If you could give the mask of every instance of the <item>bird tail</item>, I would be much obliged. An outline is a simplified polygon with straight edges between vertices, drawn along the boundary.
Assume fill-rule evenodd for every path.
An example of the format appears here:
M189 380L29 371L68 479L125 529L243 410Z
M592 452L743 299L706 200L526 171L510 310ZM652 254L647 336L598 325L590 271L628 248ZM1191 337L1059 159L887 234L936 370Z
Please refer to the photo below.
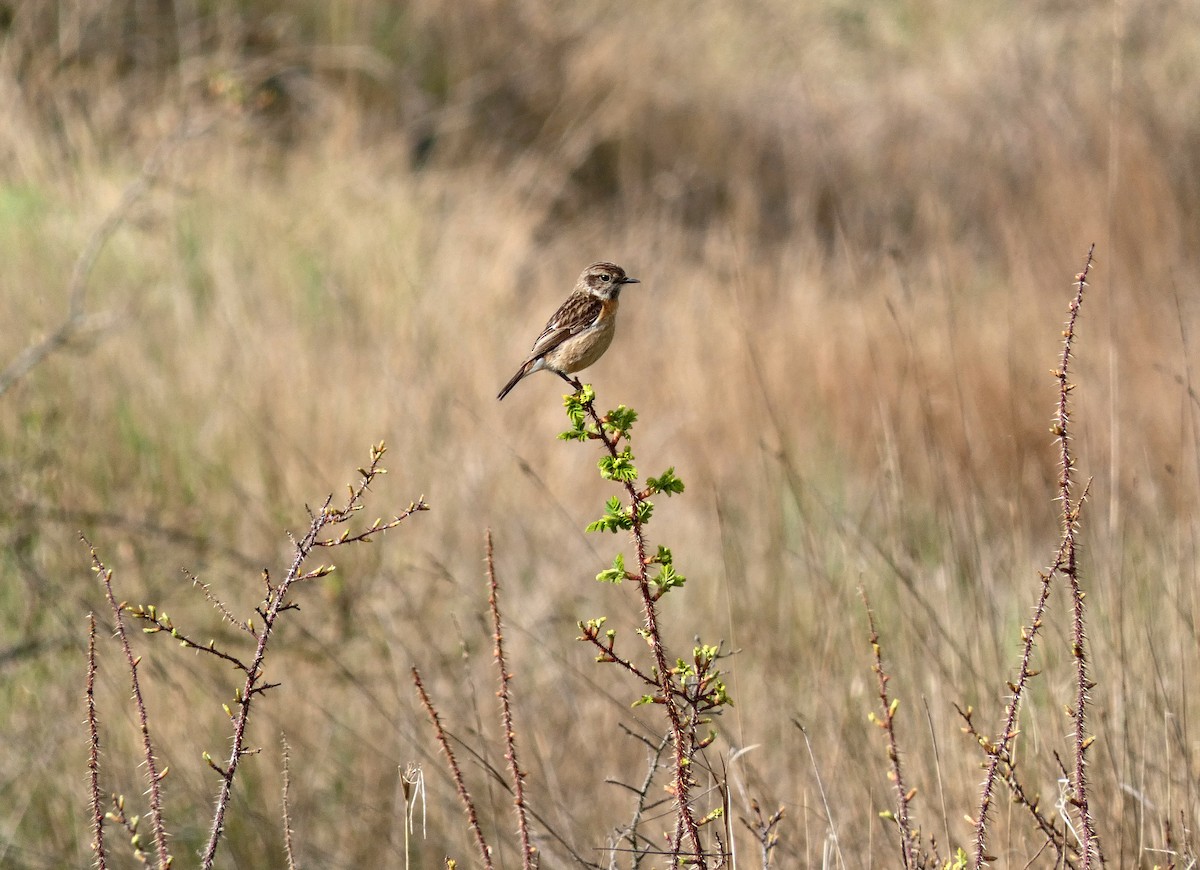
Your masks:
M515 387L517 383L530 373L531 369L531 362L525 362L521 367L502 389L497 396L498 400L503 400L508 393Z

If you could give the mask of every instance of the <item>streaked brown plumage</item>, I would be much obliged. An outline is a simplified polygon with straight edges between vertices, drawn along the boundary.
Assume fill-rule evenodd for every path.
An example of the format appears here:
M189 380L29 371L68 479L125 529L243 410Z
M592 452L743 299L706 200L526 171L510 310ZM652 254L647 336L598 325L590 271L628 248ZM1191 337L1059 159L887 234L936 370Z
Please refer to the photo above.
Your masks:
M582 272L571 294L550 319L534 343L527 359L497 396L501 400L526 376L543 369L554 372L577 389L580 382L568 376L588 367L599 359L610 345L615 331L615 320L621 290L626 284L639 283L638 279L627 277L622 267L606 262L596 262Z

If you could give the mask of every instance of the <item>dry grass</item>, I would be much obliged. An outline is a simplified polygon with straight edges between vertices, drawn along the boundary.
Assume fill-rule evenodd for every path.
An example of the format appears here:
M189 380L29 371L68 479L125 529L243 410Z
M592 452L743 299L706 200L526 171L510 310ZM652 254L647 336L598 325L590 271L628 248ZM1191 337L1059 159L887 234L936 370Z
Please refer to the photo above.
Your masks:
M1193 392L1200 172L1196 11L1146 0L1101 11L1079 4L790 4L768 0L725 8L666 1L635 12L600 4L342 4L338 7L224 4L195 19L178 3L160 20L129 0L102 12L14 6L0 40L0 366L63 318L73 261L157 143L184 122L196 130L103 253L91 278L89 306L113 322L71 353L53 356L1 398L0 687L0 865L30 867L88 863L82 690L87 613L100 603L75 532L87 531L130 600L157 602L200 634L224 629L177 569L185 565L248 612L262 565L279 566L309 504L343 485L371 442L388 440L393 474L373 498L383 514L424 493L434 509L385 545L352 555L282 631L274 662L287 684L264 704L254 739L267 748L235 790L226 866L282 865L276 744L282 726L292 747L290 809L300 866L397 866L403 840L399 766L424 761L431 807L422 867L468 851L465 828L406 677L415 662L459 735L499 769L481 535L493 528L530 802L581 850L596 849L633 808L604 777L638 780L644 752L614 725L645 718L574 638L580 617L637 618L591 578L610 553L581 531L608 495L584 449L559 442L561 382L533 377L501 405L493 397L582 263L608 257L644 281L626 295L617 345L589 374L603 403L639 409L638 460L648 471L674 464L690 488L654 519L690 583L663 613L674 641L724 638L736 649L719 753L754 744L732 774L764 806L787 805L778 866L818 866L830 830L797 718L806 725L847 866L895 866L895 832L875 815L891 803L883 746L865 720L874 698L859 583L868 589L904 713L906 781L921 787L912 813L945 844L967 844L981 772L951 706L972 703L984 728L998 722L1019 636L1055 540L1052 369L1072 272L1093 240L1099 261L1076 349L1078 479L1095 478L1082 529L1094 662L1093 812L1114 866L1165 865L1163 823L1197 825L1194 680L1200 401ZM150 712L171 768L164 811L182 857L203 844L214 781L199 752L222 750L229 675L164 647L147 650ZM1052 802L1070 695L1066 597L1056 597L1023 730L1027 784ZM140 792L122 674L103 650L97 682L108 788ZM1003 866L1023 866L1040 845L1021 816L1000 811L992 832ZM508 796L496 788L484 802L485 823L508 831Z

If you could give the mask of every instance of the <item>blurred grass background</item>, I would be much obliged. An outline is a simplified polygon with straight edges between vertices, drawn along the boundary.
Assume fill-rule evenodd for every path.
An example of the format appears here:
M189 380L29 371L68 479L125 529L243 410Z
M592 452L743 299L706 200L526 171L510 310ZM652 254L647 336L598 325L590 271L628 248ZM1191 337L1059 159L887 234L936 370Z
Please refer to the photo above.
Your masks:
M424 492L432 507L378 546L349 553L283 626L269 665L286 678L252 725L263 754L242 768L221 867L281 866L278 732L292 743L292 814L303 867L401 866L401 764L424 764L430 828L416 867L471 855L459 810L406 675L418 663L451 728L499 766L482 560L484 527L494 530L531 801L585 857L606 865L609 836L633 812L627 792L603 780L640 781L645 752L615 725L653 720L629 707L634 690L573 640L581 617L636 622L632 599L590 580L611 558L614 542L581 533L608 495L588 449L559 442L561 382L539 375L499 405L493 398L585 263L611 258L644 282L626 295L616 345L588 374L604 404L638 408L637 453L643 473L675 465L689 488L656 514L651 539L672 546L689 586L666 599L665 620L681 651L698 635L737 648L716 756L756 745L730 772L735 800L787 805L779 866L897 866L883 743L865 718L874 701L860 583L878 612L918 818L943 846L967 845L982 756L959 732L952 702L975 705L980 727L997 728L1022 624L1058 538L1050 412L1069 283L1093 240L1099 253L1077 343L1076 442L1081 480L1094 478L1082 525L1094 666L1093 808L1113 866L1163 865L1164 822L1187 833L1197 824L1195 686L1200 432L1192 380L1200 220L1200 6L1167 2L749 2L745 3L251 2L0 3L0 367L63 319L73 262L153 150L185 128L159 178L105 248L89 281L88 310L107 314L104 328L38 367L0 399L0 865L21 868L89 865L82 688L86 613L103 605L77 531L94 540L126 599L156 603L196 636L228 632L179 569L193 570L243 615L259 600L259 569L281 570L310 506L348 482L373 441L387 439L391 472L372 507L385 515ZM199 753L224 751L233 676L176 649L145 642L152 714L168 776L166 817L185 867L204 838L216 782ZM1070 727L1066 597L1057 596L1038 659L1043 670L1022 720L1026 784L1052 806ZM110 654L100 668L106 790L142 792L123 668ZM1016 808L996 813L991 850L1002 866L1025 866L1041 845ZM511 830L507 796L471 766L493 832ZM554 841L542 840L545 866L568 866Z

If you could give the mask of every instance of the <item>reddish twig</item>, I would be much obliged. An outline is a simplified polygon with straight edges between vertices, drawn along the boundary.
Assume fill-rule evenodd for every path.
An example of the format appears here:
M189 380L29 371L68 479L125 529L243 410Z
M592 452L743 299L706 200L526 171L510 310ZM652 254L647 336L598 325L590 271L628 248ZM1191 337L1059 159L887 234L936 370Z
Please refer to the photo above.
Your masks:
M1074 461L1070 449L1070 425L1069 396L1075 387L1067 379L1075 331L1075 326L1095 248L1094 244L1089 248L1084 269L1076 278L1076 293L1070 304L1059 368L1052 372L1059 384L1058 401L1052 430L1059 444L1059 496L1062 524L1062 536L1054 560L1048 570L1041 575L1042 586L1030 625L1022 631L1022 656L1016 680L1008 684L1011 694L1000 735L994 743L980 740L988 754L987 770L982 788L980 809L976 819L974 869L979 870L990 857L986 853L986 828L995 782L1002 766L1011 764L1011 746L1016 737L1020 703L1029 679L1037 674L1030 665L1036 636L1041 627L1054 576L1063 573L1070 584L1075 613L1073 651L1077 664L1077 697L1072 715L1075 723L1076 767L1074 803L1080 810L1083 831L1082 838L1083 869L1090 867L1091 854L1098 851L1093 824L1088 807L1084 770L1085 752L1091 741L1084 737L1084 717L1087 692L1090 688L1086 673L1082 616L1082 595L1079 591L1075 534L1081 509L1088 495L1089 483L1077 500L1073 500L1071 489Z
M126 657L143 746L143 755L149 787L150 813L160 870L167 870L171 864L162 807L161 780L167 775L168 767L159 772L157 759L154 753L147 712L139 681L138 668L142 657L134 657L124 624L122 605L116 600L112 586L112 572L103 565L93 545L81 534L81 540L90 550L93 571L100 577L108 601L114 615L115 631Z
M1030 814L1035 824L1046 838L1043 850L1047 844L1054 849L1056 854L1054 866L1074 870L1078 866L1075 857L1077 850L1066 838L1065 831L1061 832L1055 827L1054 820L1046 816L1040 809L1040 796L1035 794L1031 797L1022 784L1017 774L1016 762L1007 752L1001 760L998 777L1005 782L1012 796L1013 802L1025 808ZM994 750L990 741L975 728L973 721L973 708L964 708L954 705L964 724L961 729L979 744L990 757Z
M216 647L215 640L203 643L191 639L176 628L168 615L159 611L155 605L127 605L123 609L135 618L150 623L152 627L142 629L150 635L165 631L182 646L196 651L208 654L225 661L245 673L249 673L249 666L236 656ZM248 625L238 622L238 626L255 637L258 637ZM206 598L210 596L205 587Z
M1070 451L1068 395L1075 387L1067 379L1077 316L1082 303L1095 248L1094 243L1088 252L1084 268L1076 279L1076 294L1070 305L1060 366L1055 374L1059 382L1059 400L1056 417L1056 433L1060 447L1060 476L1059 483L1064 553L1063 571L1069 583L1073 610L1073 632L1072 651L1076 664L1076 697L1072 715L1074 726L1074 794L1070 801L1079 809L1083 870L1092 867L1092 854L1098 854L1098 842L1089 803L1086 775L1086 752L1093 739L1086 736L1086 711L1088 695L1093 685L1088 678L1084 618L1084 599L1078 570L1076 536L1079 515L1084 497L1073 503L1071 490L1074 461Z
M284 831L284 842L287 870L297 870L297 864L294 857L293 837L294 833L290 812L290 747L285 735L281 733L282 759L282 786L281 791L282 819Z
M494 870L490 851L480 825L476 808L468 790L446 733L441 723L440 717L430 699L421 679L418 669L414 667L410 671L423 706L432 721L438 742L447 758L459 797L463 804L468 818L468 822L473 834L485 868Z
M915 788L910 792L905 787L901 768L899 747L895 729L895 718L900 701L890 699L887 687L890 678L883 666L882 651L873 613L864 588L860 586L859 592L867 612L873 658L873 670L877 677L878 691L883 713L881 718L872 716L872 720L885 732L887 740L887 754L891 769L889 775L897 791L897 808L896 819L900 833L903 864L906 869L922 867L926 864L921 857L918 839L910 827L909 805L915 794Z
M88 618L89 633L88 638L86 689L87 718L89 737L89 770L90 806L92 813L93 840L92 847L98 870L106 870L106 856L104 842L104 813L99 783L99 757L100 751L99 730L95 698L95 678L97 670L96 647L96 622L94 614L89 613Z
M525 775L518 762L509 688L511 674L507 671L503 648L503 633L498 601L498 585L495 572L492 533L489 528L486 533L486 559L489 588L489 608L493 619L494 633L494 653L499 673L499 691L505 746L505 756L508 763L513 785L514 804L522 850L522 869L531 870L537 866L536 850L531 845L523 786Z
M284 578L276 585L267 584L268 595L258 612L264 623L256 633L257 645L250 664L238 663L247 676L238 694L238 711L235 717L232 745L227 762L222 766L205 754L210 766L219 774L221 781L208 841L203 852L201 868L211 870L224 828L224 819L229 803L235 775L242 758L254 752L246 747L246 731L254 698L279 684L265 681L263 666L268 644L278 616L295 605L287 603L287 595L293 583L327 574L332 568L324 565L306 572L303 567L315 547L325 545L319 536L330 526L347 522L361 509L363 496L376 476L386 473L380 464L387 447L382 443L371 449L371 462L367 469L359 469L361 478L358 484L352 487L344 507L336 508L331 507L332 496L328 497L318 511L312 514L308 531L296 544L293 560ZM428 509L423 498L411 504L407 510L382 527L377 521L370 532L392 528L414 513ZM361 534L353 539L366 539Z
M260 750L247 748L247 728L256 697L281 684L265 680L264 664L267 648L279 615L298 606L287 599L293 583L324 576L335 569L327 564L308 571L305 566L315 547L370 540L373 535L394 528L415 512L429 510L423 498L409 505L408 509L387 523L377 520L364 532L351 536L348 532L333 542L320 537L330 527L349 522L363 507L363 497L376 477L387 472L381 465L387 446L381 442L371 448L371 460L357 484L351 487L344 507L332 507L332 495L326 499L318 511L310 513L309 531L299 540L294 540L294 558L283 580L273 585L266 571L262 572L265 589L263 602L254 609L262 624L239 620L201 581L189 574L223 618L255 639L254 654L247 659L218 648L212 640L205 645L186 636L175 627L169 616L154 605L130 605L116 601L112 585L112 572L104 567L89 541L94 571L100 575L110 607L115 615L116 631L128 662L142 738L150 795L150 807L160 870L171 866L163 820L160 782L168 770L157 771L146 710L138 678L139 658L133 656L124 625L125 613L151 624L145 631L150 634L167 633L188 648L211 655L235 667L245 676L236 693L236 712L226 704L225 710L233 724L232 744L227 762L219 764L205 751L203 758L221 778L208 839L201 856L201 870L211 870L221 838L236 773L243 758ZM89 662L89 728L92 741L93 813L98 814L98 737L92 688L95 670L94 643ZM126 827L140 860L145 860L139 829L140 815L125 815L124 799L114 796L115 809L109 818ZM288 752L285 742L285 781L284 804L286 848L289 866L294 866L291 828L286 787ZM102 855L103 845L98 835L96 848Z
M1031 623L1022 629L1022 652L1016 680L1008 684L1010 693L999 738L994 742L979 739L988 756L987 768L981 791L980 807L975 820L974 869L979 870L991 857L985 854L986 842L986 828L996 780L1002 765L1011 765L1011 745L1017 735L1017 723L1020 706L1028 682L1037 672L1032 669L1032 656L1036 638L1040 630L1052 587L1052 580L1062 563L1064 549L1061 545L1053 563L1047 571L1040 574L1042 584Z
M603 663L616 664L643 682L649 685L658 685L657 679L646 673L633 662L617 653L615 649L615 639L602 630L601 620L597 619L579 624L584 634L576 639L592 643L600 652L596 660Z
M197 576L187 569L183 569L182 574L191 581L194 587L199 588L205 598L221 615L225 621L244 632L254 634L247 623L236 617L224 603L211 591L209 586Z

